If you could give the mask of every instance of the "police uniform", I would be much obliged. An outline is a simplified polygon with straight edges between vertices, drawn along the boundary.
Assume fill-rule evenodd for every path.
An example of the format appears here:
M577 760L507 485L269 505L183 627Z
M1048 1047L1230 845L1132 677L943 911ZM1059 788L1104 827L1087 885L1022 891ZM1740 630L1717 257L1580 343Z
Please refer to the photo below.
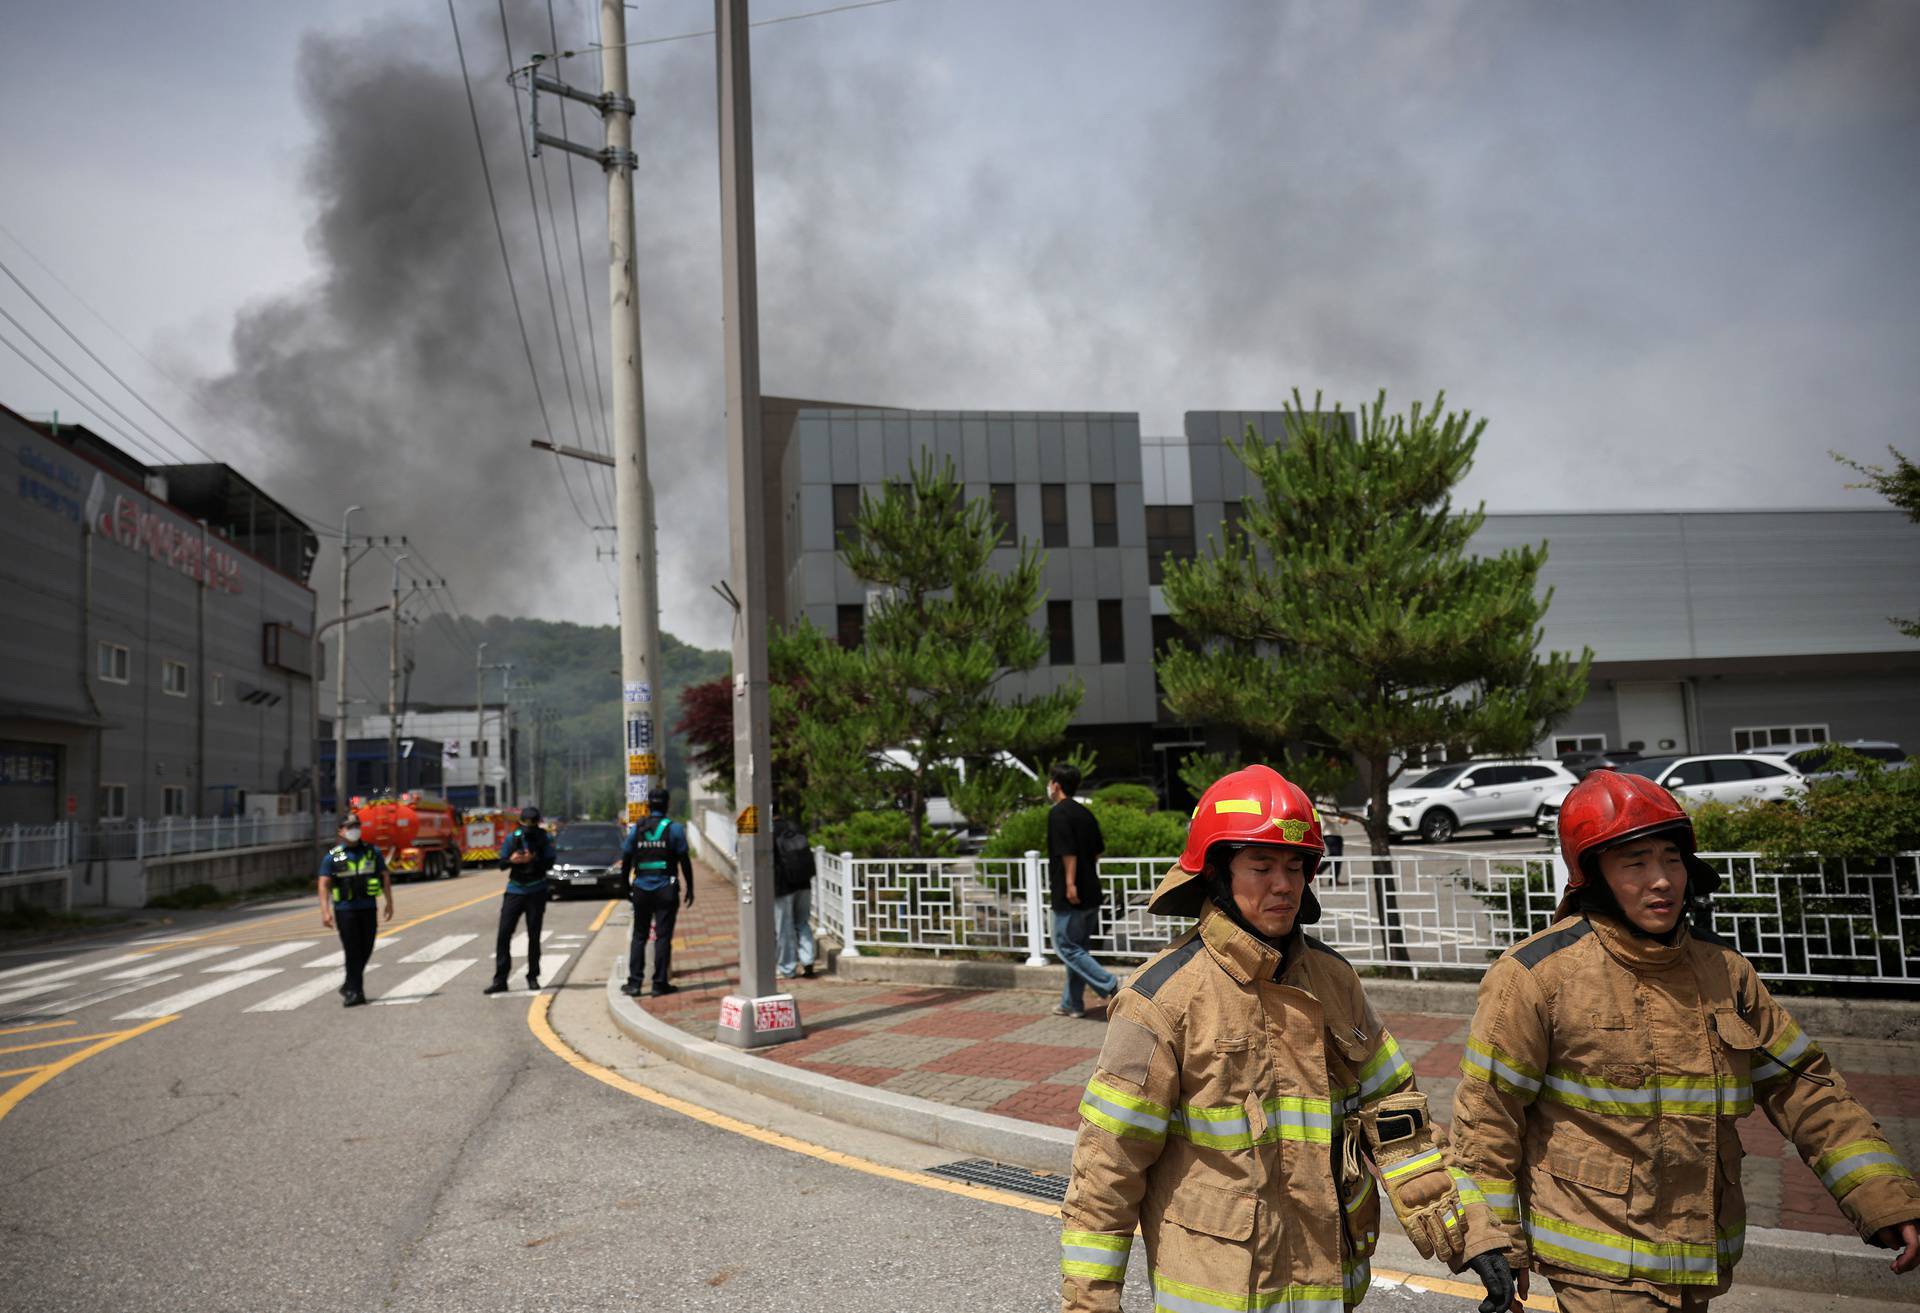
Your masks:
M511 941L518 923L524 917L528 942L526 967L528 988L538 988L542 925L549 888L546 877L555 860L552 839L537 821L523 821L509 838L500 853L503 864L517 851L529 851L534 857L530 863L506 866L510 876L504 892L496 938L495 973L488 992L506 990L511 966Z
M331 881L330 907L344 951L344 981L340 992L349 1001L364 999L363 974L376 939L378 899L384 891L387 875L384 859L378 848L365 843L349 844L337 844L322 858L318 876Z
M650 933L654 944L653 983L655 994L673 991L670 982L672 941L680 898L674 882L676 868L685 875L689 902L692 883L691 863L684 827L663 814L642 819L630 828L623 847L622 873L630 878L628 894L634 910L625 992L635 996L642 990L645 966L645 953Z

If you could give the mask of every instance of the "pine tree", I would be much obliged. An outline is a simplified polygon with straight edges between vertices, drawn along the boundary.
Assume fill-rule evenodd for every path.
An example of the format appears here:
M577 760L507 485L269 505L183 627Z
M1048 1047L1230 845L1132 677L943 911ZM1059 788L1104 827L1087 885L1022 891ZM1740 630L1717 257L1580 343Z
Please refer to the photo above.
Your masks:
M1262 491L1248 502L1241 534L1191 562L1168 561L1164 594L1173 617L1197 642L1172 642L1158 665L1168 705L1180 715L1228 724L1266 741L1307 740L1321 754L1329 747L1361 768L1368 790L1367 829L1374 856L1389 852L1387 791L1409 755L1435 744L1466 745L1481 753L1525 753L1585 696L1591 655L1536 654L1549 597L1535 593L1547 546L1515 548L1487 558L1467 554L1485 510L1455 513L1450 493L1468 470L1486 421L1444 410L1444 394L1402 416L1385 413L1385 393L1360 414L1357 436L1344 413L1306 409L1297 390L1286 415L1286 439L1265 440L1251 429L1235 450Z
M873 596L860 647L845 652L836 666L823 651L813 679L814 703L807 709L820 758L832 755L832 742L861 741L881 780L908 812L910 851L923 853L924 805L940 762L1001 751L1031 752L1060 740L1083 694L1077 681L1035 698L1000 697L997 686L1010 674L1034 669L1046 653L1046 636L1031 622L1042 601L1040 553L1023 541L1010 570L994 571L991 554L1001 545L1002 528L984 499L966 499L952 464L923 456L909 480L889 482L877 496L863 494L856 532L840 542L840 556ZM911 767L889 766L877 755L888 748L906 749Z
M1835 459L1866 476L1866 483L1847 486L1869 488L1877 492L1891 504L1905 513L1910 520L1920 524L1920 468L1897 449L1889 446L1894 462L1893 468L1862 464L1836 452L1831 453ZM1889 622L1907 637L1920 638L1920 618L1888 617Z

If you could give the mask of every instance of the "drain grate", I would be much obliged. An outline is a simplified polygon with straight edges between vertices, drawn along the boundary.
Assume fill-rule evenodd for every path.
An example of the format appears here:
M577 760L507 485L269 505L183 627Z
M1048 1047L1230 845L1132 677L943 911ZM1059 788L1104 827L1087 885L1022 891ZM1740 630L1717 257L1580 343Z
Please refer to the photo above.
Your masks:
M981 1159L974 1159L928 1168L931 1174L982 1186L1023 1194L1057 1203L1064 1201L1068 1180L1067 1176Z

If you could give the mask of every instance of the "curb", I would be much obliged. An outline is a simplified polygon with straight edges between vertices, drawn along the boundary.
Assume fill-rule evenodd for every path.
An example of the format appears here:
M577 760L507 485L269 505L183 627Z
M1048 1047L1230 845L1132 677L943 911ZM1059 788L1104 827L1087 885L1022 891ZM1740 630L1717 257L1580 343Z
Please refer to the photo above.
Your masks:
M610 976L605 993L614 1024L636 1042L693 1071L835 1121L952 1150L956 1156L976 1156L1064 1174L1070 1166L1075 1136L1072 1132L877 1089L758 1058L712 1040L699 1039L650 1014L618 990L618 981Z

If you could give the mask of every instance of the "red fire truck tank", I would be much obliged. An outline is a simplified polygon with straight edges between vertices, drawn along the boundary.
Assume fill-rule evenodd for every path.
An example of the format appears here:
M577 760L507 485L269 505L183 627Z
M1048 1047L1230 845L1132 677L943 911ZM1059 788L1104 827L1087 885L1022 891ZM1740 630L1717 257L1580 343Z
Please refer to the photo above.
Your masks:
M389 796L353 800L353 808L361 820L364 840L380 849L389 869L395 876L422 875L430 879L458 876L461 872L464 837L461 813L445 801L408 791L395 798Z

